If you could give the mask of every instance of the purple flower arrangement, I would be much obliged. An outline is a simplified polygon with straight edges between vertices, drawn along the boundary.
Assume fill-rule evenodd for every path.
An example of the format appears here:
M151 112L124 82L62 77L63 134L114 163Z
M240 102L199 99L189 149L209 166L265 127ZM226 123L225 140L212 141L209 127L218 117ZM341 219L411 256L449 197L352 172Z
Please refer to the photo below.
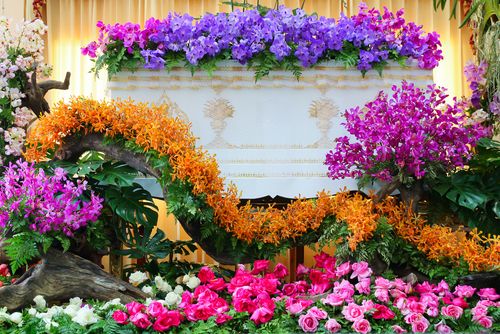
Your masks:
M265 13L257 10L237 11L230 13L207 14L196 20L190 15L169 14L164 20L152 18L146 21L144 28L137 24L130 23L110 25L98 22L99 38L81 49L83 54L97 59L95 69L97 71L106 66L110 75L124 68L132 69L142 62L145 68L157 70L174 66L184 61L187 66L195 69L204 68L203 64L215 61L232 59L255 68L264 63L273 68L289 68L293 66L310 67L322 61L336 60L365 72L373 68L379 69L389 60L403 62L408 58L416 60L420 68L431 69L437 66L442 57L439 36L436 32L426 33L414 23L405 23L402 9L394 14L385 9L382 13L374 9L368 10L367 5L361 4L359 14L349 17L342 15L338 20L307 14L301 9L292 10L283 6L276 10L269 10Z
M84 201L80 199L86 187L86 183L78 181L76 185L68 179L64 170L60 168L55 169L55 175L49 176L41 169L36 169L33 165L19 160L14 164L10 164L0 182L0 236L10 232L17 233L28 231L36 232L43 235L53 232L62 233L68 237L73 237L76 232L83 228L90 222L94 222L99 218L103 200L92 192L89 201Z
M325 163L328 167L330 178L360 177L364 175L387 181L398 175L419 179L423 177L433 168L437 167L449 170L463 166L472 155L472 151L479 139L490 134L491 129L478 123L470 123L464 110L467 106L455 99L453 104L445 104L446 95L445 89L430 85L424 90L414 86L414 84L403 81L402 86L392 86L392 96L381 91L375 100L368 103L363 108L357 107L346 111L344 116L346 120L344 124L350 134L356 138L357 142L351 142L350 137L344 136L337 139L335 148L327 154Z

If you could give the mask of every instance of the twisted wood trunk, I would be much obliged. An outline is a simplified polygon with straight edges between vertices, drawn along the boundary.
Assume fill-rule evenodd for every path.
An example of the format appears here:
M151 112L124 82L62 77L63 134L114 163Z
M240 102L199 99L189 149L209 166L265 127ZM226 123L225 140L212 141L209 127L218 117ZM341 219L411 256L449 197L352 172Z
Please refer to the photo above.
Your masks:
M123 281L112 276L93 263L69 252L65 253L51 248L42 259L40 263L31 268L12 285L0 288L0 307L6 307L10 311L18 310L33 304L33 298L41 294L49 303L64 301L74 297L79 297L83 299L111 300L119 297L123 303L127 303L137 299L143 299L147 297L141 290Z

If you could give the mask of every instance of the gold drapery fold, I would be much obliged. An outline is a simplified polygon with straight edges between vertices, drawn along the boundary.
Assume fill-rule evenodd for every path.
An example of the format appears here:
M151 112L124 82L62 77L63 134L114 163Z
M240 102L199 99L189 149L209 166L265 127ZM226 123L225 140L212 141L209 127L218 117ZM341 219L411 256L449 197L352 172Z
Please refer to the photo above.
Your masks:
M51 92L50 100L54 101L60 98L66 98L71 95L84 95L98 98L103 97L105 89L105 73L101 73L101 78L97 79L89 72L92 65L90 58L80 55L80 47L97 38L96 22L100 20L107 23L125 22L129 21L143 24L149 17L164 17L171 11L182 13L186 12L196 17L208 12L229 11L231 6L222 4L220 0L48 0L46 13L49 30L47 39L48 57L47 61L54 66L53 78L63 79L66 71L72 72L71 88L67 91ZM449 6L442 12L433 10L432 0L365 0L368 6L382 9L386 5L392 12L404 7L406 19L422 25L426 31L437 31L441 36L444 58L439 67L434 70L434 79L437 84L450 88L450 95L462 96L468 91L462 75L462 69L468 59L473 58L468 42L470 33L468 29L458 30L458 20L448 20L450 10ZM307 0L303 8L308 12L330 17L339 17L340 12L351 15L357 12L360 0ZM302 0L281 0L280 3L296 8L302 4ZM275 5L276 0L260 0L261 4L271 6ZM25 0L27 9L32 0Z

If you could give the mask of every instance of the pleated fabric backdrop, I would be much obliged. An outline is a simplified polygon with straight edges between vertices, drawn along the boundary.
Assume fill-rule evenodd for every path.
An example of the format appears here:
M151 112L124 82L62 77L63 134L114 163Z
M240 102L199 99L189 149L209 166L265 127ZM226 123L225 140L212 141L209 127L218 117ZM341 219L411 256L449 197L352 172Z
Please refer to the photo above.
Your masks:
M52 78L62 80L67 70L72 73L70 90L51 92L49 98L52 102L74 95L83 95L99 98L103 96L106 74L102 73L100 79L89 73L93 62L80 54L80 47L97 38L96 22L100 20L106 23L125 22L129 21L143 24L149 17L164 17L171 11L190 14L196 17L208 12L231 11L230 6L221 4L221 0L47 0L45 20L48 25L47 48L46 46L47 62L54 67ZM468 93L461 69L472 56L468 41L471 32L467 29L458 29L458 20L449 20L450 7L438 12L433 11L432 0L366 0L367 6L381 9L386 5L392 12L404 7L406 21L413 21L424 26L425 31L437 31L441 36L444 58L439 67L434 70L434 82L449 88L451 96L461 96ZM306 0L304 8L307 12L329 17L339 17L341 12L351 15L357 12L360 0ZM186 239L186 235L172 217L167 218L165 203L159 200L160 218L159 225L171 239ZM185 259L189 260L208 263L214 262L200 250ZM303 0L281 0L280 3L293 8L299 7ZM306 264L311 264L314 253L306 248L305 257ZM29 19L32 0L25 0L26 15ZM274 6L276 0L260 0L261 5ZM277 259L287 262L287 256ZM248 2L256 4L256 0ZM463 15L459 12L459 19Z

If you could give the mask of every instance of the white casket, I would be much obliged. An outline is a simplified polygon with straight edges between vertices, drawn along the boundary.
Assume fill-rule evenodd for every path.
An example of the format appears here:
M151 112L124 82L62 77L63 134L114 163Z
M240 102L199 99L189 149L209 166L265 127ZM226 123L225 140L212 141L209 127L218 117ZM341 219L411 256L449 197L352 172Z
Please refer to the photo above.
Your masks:
M268 196L297 197L314 197L319 190L325 189L334 193L345 187L351 190L358 189L354 179L332 180L327 177L327 168L324 164L325 154L334 147L333 138L347 134L342 125L341 114L345 109L361 105L374 98L380 90L389 91L390 87L404 80L411 81L421 87L432 83L432 71L420 69L413 65L403 68L397 64L388 64L381 77L376 71L369 71L364 78L357 69L346 70L343 66L336 63L325 63L310 69L304 69L299 81L289 72L276 71L256 82L252 71L234 62L227 62L219 65L219 69L211 75L200 71L193 76L183 68L177 68L170 72L139 69L135 72L120 72L108 84L107 96L113 98L131 98L137 101L160 103L169 103L173 114L191 123L193 132L199 139L199 144L215 155L226 180L235 183L246 199ZM151 184L146 186L154 191L154 180Z

